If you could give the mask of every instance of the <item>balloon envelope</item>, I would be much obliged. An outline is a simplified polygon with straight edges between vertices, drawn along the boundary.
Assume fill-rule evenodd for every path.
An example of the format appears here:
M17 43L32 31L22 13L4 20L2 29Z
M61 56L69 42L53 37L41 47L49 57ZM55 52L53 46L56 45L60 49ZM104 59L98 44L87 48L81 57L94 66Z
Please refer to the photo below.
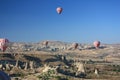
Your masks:
M78 46L78 43L73 43L72 45L74 48L75 50Z
M4 52L8 46L9 40L7 39L0 39L0 49Z
M43 45L47 46L48 45L48 41L44 41L43 44Z
M100 45L100 41L94 41L94 43L93 43L96 48L98 48Z
M61 7L58 7L56 10L58 14L61 14L63 10Z
M45 45L47 46L48 45L48 41L45 41Z

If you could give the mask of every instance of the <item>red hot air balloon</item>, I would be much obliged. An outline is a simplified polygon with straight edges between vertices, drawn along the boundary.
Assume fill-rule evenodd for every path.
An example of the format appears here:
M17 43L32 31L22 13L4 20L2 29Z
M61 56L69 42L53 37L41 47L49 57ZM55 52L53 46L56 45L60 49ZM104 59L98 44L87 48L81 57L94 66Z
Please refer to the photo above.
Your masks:
M61 14L63 10L61 7L58 7L56 10L58 14Z
M74 49L77 49L78 45L78 43L73 43L72 46Z
M99 48L100 44L100 41L96 41L92 44L94 44L95 48Z
M9 40L7 39L0 39L0 49L4 52L8 46Z

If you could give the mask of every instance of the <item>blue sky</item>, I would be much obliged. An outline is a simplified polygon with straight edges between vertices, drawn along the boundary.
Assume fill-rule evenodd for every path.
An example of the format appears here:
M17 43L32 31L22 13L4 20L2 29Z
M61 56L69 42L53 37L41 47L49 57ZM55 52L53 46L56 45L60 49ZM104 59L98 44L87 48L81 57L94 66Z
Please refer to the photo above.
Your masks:
M103 43L120 43L120 0L0 0L0 38L7 38L11 41L24 42L38 42L44 40L51 40L69 42L70 42L91 43L96 40L98 40L102 42ZM63 8L63 11L61 15L57 14L56 9L59 6Z

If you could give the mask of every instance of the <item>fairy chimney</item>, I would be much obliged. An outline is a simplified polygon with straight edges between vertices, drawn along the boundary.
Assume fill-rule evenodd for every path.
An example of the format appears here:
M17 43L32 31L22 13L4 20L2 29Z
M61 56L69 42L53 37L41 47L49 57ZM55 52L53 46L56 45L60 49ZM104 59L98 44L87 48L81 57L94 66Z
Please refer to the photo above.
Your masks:
M9 64L6 64L6 70L10 70L10 68Z
M28 63L26 61L24 70L27 70L28 66Z
M75 62L74 65L76 66L77 70L75 76L81 77L85 77L86 76L85 72L85 68L83 63L79 62Z
M100 74L97 72L99 72L97 68L96 68L94 73L97 75Z
M15 67L18 67L18 61L17 59Z
M29 63L30 69L34 69L34 64L33 66L34 62L32 61L30 61L30 65Z

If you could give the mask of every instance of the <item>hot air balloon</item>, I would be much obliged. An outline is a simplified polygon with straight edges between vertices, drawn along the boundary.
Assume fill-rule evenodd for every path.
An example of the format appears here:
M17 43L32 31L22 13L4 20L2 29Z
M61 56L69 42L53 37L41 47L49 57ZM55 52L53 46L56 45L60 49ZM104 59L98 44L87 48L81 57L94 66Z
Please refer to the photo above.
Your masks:
M96 49L99 48L100 44L100 41L94 41L94 43L93 43Z
M63 10L61 7L58 7L56 10L58 14L61 14Z
M0 49L4 52L8 46L9 40L7 39L0 39Z
M44 44L46 48L48 45L48 41L44 41L43 44L43 46Z
M73 43L72 46L74 49L77 49L78 45L78 43Z

